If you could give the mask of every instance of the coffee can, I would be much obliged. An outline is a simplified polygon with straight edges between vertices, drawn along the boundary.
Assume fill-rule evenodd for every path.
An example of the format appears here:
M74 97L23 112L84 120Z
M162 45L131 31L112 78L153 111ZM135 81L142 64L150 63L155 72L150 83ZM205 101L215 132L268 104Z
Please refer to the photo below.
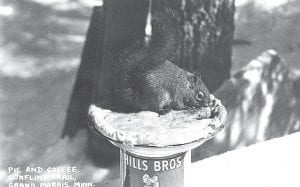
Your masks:
M187 187L186 183L187 175L189 167L191 163L191 150L196 147L200 145L206 141L206 139L202 139L204 140L194 142L189 144L175 146L163 147L139 146L130 147L120 143L113 141L111 141L112 144L120 148L120 172L121 186L124 187Z
M120 150L120 170L121 182L123 187L162 187L160 186L169 187L184 187L184 180L185 168L190 162L190 156L188 152L185 152L167 156L155 157L146 156L138 155L131 153L125 150Z

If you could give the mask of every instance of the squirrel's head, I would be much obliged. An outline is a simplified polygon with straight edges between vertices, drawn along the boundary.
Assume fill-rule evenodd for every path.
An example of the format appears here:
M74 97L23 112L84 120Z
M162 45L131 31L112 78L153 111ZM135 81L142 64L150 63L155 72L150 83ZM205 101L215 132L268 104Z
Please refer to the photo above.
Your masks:
M209 91L203 81L202 81L200 73L194 73L193 75L192 73L190 77L189 75L189 81L190 85L189 86L192 91L193 89L194 96L197 102L201 107L206 106L210 103L210 95Z

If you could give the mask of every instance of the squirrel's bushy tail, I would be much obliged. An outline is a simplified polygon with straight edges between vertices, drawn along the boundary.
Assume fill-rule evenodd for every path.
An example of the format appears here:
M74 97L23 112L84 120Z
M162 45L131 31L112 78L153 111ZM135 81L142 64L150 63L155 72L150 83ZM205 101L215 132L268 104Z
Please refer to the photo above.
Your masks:
M150 40L147 45L144 38L138 38L129 46L123 50L117 56L114 61L114 69L115 77L119 86L123 86L127 87L136 79L142 74L151 69L163 63L167 60L172 62L177 61L180 53L181 41L181 31L179 21L179 13L174 10L170 8L164 8L159 11L153 13L151 18L152 30L152 35Z
M151 19L152 31L152 35L149 43L145 42L145 38L137 38L135 42L134 40L131 45L121 51L114 61L114 74L116 81L115 93L117 92L122 102L127 99L124 103L128 103L132 106L136 106L138 101L136 101L137 88L135 88L137 80L142 76L148 71L164 63L168 60L172 62L177 59L180 52L181 33L179 21L179 14L173 10L169 8L164 8L161 10L153 13Z
M168 60L173 62L178 59L179 53L180 53L181 33L179 21L179 14L175 10L168 8L164 8L161 10L153 13L151 21L152 27L152 36L150 40L149 45L145 47L146 55L145 62L140 62L144 65L139 66L139 71L142 72L146 71L154 67L163 63Z

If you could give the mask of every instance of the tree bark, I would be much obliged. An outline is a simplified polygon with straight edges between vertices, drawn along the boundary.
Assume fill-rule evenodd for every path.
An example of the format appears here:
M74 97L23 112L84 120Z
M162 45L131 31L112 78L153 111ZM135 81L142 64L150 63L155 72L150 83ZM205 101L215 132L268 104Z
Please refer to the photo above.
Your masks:
M235 11L234 0L183 0L181 8L182 14L181 22L184 33L181 60L179 66L191 71L196 71L201 73L203 81L206 84L210 91L214 91L220 87L224 81L230 77L231 64L232 46L234 30L234 13Z

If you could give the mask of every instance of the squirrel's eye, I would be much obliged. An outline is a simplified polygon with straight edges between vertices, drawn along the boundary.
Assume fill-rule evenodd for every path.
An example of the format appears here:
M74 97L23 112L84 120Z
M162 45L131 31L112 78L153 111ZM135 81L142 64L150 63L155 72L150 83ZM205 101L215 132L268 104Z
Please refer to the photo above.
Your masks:
M200 99L201 99L205 96L204 95L202 92L198 92L197 94L197 98Z

